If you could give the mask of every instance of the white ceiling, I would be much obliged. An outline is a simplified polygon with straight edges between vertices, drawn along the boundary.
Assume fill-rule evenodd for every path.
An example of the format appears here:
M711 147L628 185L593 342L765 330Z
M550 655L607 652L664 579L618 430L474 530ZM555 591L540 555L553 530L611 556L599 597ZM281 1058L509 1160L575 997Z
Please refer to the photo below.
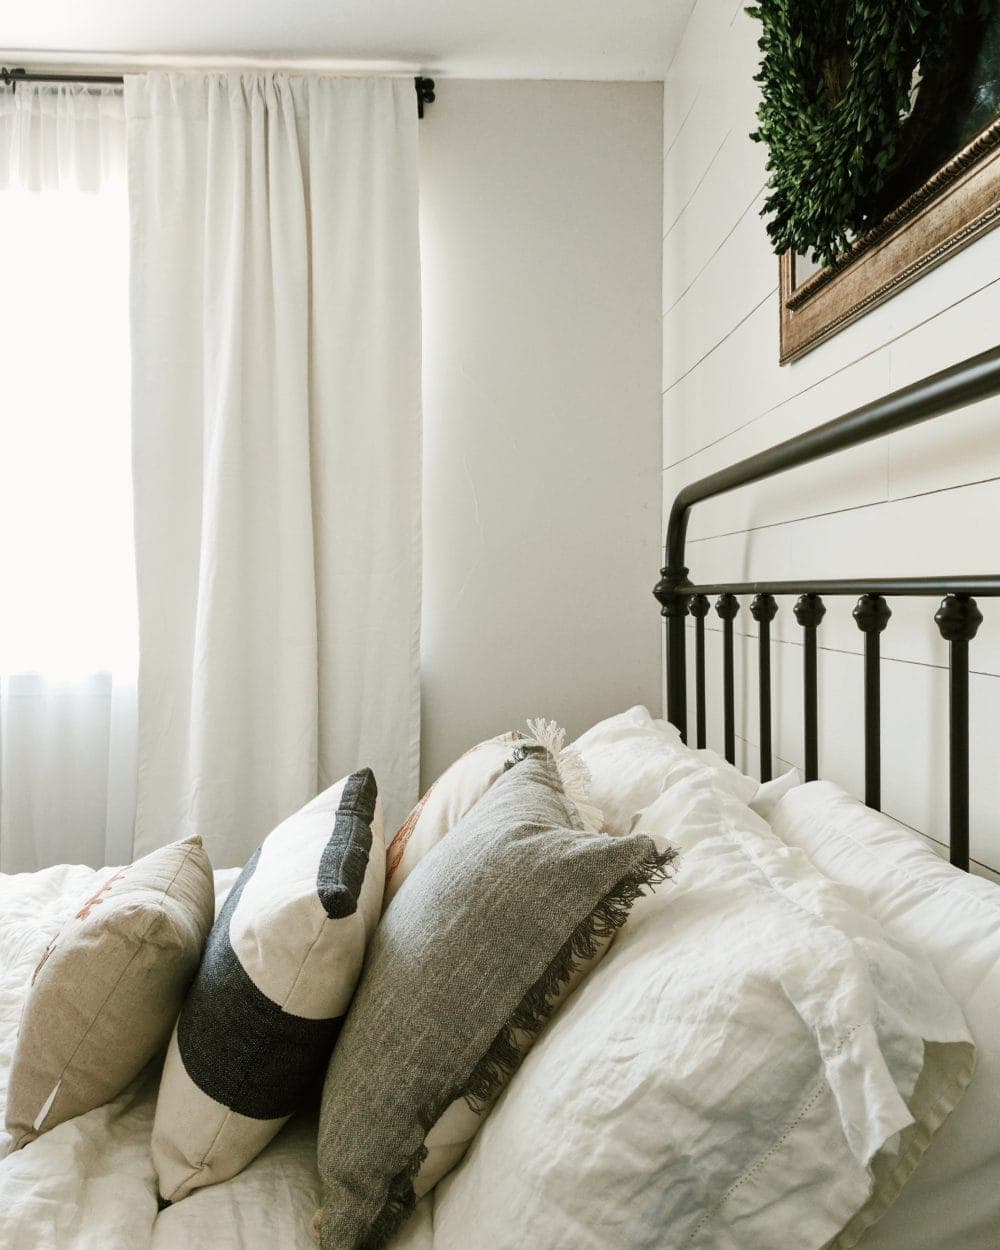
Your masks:
M627 80L662 79L695 0L456 0L2 0L0 64L17 59L53 63L64 60L98 64L166 62L173 56L282 62L410 69L459 77L563 78Z

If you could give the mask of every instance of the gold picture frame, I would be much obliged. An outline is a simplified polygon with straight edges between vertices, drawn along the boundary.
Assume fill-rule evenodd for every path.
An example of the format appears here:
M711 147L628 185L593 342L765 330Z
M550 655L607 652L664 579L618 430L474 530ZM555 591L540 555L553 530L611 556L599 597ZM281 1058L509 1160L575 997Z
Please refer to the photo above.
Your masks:
M970 243L1000 223L1000 117L996 118L866 235L858 239L835 265L817 271L796 282L796 257L789 251L779 257L780 364L798 359L912 283Z

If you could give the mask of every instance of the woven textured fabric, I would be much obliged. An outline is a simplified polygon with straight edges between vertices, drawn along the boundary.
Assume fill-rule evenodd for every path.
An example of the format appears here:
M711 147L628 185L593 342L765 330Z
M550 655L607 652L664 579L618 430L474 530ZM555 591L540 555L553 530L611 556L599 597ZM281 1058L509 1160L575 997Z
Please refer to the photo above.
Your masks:
M111 874L56 936L37 967L24 1008L8 1089L6 1123L16 1149L66 1120L104 1104L120 1094L167 1041L202 952L214 910L212 869L197 836L164 847Z
M244 868L212 928L202 965L186 1000L169 1047L156 1109L151 1148L162 1198L174 1202L199 1187L230 1178L250 1162L305 1099L322 1074L360 974L366 946L380 914L384 879L384 838L375 778L366 768L335 784L271 833Z
M457 1097L487 1106L518 1065L524 1041L542 1028L563 986L621 924L642 888L663 879L671 856L641 834L617 839L583 832L577 812L563 795L555 762L546 750L533 750L495 783L449 834L421 859L386 911L371 946L361 982L327 1072L319 1127L318 1162L325 1195L319 1225L323 1250L371 1250L383 1246L415 1204L413 1180L425 1156L427 1133Z

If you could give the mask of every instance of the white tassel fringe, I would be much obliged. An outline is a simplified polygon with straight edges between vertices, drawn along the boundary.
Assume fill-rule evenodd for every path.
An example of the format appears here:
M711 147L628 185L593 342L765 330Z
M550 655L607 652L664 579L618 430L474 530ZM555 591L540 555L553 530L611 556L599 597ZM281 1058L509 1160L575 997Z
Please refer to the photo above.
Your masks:
M603 830L605 823L603 811L590 801L591 776L585 763L577 752L565 746L566 731L555 722L535 717L526 721L529 732L528 740L548 750L554 758L564 793L577 810L585 831L597 834Z

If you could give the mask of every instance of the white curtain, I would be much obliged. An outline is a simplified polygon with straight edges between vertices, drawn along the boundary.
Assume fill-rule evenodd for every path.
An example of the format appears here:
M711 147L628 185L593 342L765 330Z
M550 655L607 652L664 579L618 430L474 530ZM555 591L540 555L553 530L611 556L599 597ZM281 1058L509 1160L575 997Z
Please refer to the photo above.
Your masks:
M420 579L420 368L416 110L412 80L236 75L150 74L126 82L131 227L133 457L140 636L137 852L198 831L217 866L241 863L272 826L328 783L363 764L374 768L392 824L416 795L419 736L418 640Z
M124 110L120 92L77 86L22 86L0 92L0 658L0 872L30 871L56 862L121 863L131 859L136 767L136 632L130 471L127 210Z

